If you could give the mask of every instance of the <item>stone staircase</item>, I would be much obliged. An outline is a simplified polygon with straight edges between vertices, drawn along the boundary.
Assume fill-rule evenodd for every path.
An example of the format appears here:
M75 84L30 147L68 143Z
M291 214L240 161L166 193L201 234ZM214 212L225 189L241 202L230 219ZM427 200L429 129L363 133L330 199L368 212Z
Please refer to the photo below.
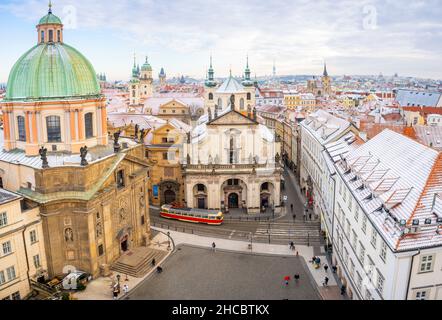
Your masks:
M129 275L133 277L140 278L147 274L150 270L154 268L151 263L154 258L156 261L156 265L167 255L167 251L154 249L146 247L133 248L135 249L130 250L123 255L111 266L111 270L123 275Z

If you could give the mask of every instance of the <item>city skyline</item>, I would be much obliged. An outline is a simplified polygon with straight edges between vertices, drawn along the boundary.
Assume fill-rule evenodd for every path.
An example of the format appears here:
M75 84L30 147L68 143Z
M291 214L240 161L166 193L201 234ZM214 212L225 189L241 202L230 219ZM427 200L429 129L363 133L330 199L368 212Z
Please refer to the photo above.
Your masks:
M209 1L173 1L166 4L156 1L120 1L108 7L104 1L93 2L61 0L53 2L54 13L58 14L65 25L66 42L76 46L90 58L98 73L105 72L110 80L124 80L129 78L135 51L139 64L143 63L147 54L154 69L154 78L163 66L169 77L184 75L196 78L203 78L209 63L209 55L213 55L216 78L228 76L231 67L233 75L242 75L248 54L253 75L271 75L275 60L278 75L320 74L325 60L331 75L377 74L410 76L437 79L442 78L442 71L437 67L441 49L442 25L438 21L442 7L437 1L411 1L405 12L399 1L362 1L358 3L347 1L312 3L308 1L278 1L273 6L255 1L239 4L228 1L220 3ZM26 0L22 1L6 1L0 5L1 22L14 29L14 33L3 33L4 41L13 44L7 52L1 51L0 83L5 83L10 70L21 54L35 44L35 34L31 31L42 11L47 10L47 1Z

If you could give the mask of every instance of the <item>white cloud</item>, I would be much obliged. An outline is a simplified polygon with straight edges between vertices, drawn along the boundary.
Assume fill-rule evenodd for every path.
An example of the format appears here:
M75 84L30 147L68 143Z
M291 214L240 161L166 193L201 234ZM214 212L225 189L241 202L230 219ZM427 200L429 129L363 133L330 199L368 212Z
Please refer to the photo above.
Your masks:
M128 56L134 49L158 53L167 52L172 59L185 59L188 63L177 66L171 73L183 73L201 77L211 51L214 56L216 71L219 75L226 75L231 64L235 74L242 72L246 53L250 55L253 71L259 74L270 74L274 58L277 62L278 73L320 73L322 69L317 62L327 58L332 73L368 73L375 67L385 64L385 73L393 72L390 68L394 67L397 72L419 75L419 65L423 76L442 77L442 70L436 70L442 50L442 25L439 18L442 12L442 4L437 0L409 0L405 6L403 0L365 0L361 1L345 0L286 0L266 1L252 0L246 1L226 0L222 1L208 0L172 0L166 1L142 0L98 1L78 0L55 0L54 13L63 12L60 8L74 4L78 15L77 22L80 28L95 30L105 28L110 30L112 39L123 34L128 42L135 45L127 50ZM26 0L10 2L0 7L21 18L36 21L45 9L45 1ZM364 5L376 11L376 29L364 28L367 15Z

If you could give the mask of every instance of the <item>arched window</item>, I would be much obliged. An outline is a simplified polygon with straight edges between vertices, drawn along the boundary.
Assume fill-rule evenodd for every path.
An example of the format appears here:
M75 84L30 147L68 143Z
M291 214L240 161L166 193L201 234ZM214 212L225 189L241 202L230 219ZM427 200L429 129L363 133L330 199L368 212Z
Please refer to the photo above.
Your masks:
M218 100L218 107L220 110L223 106L222 105L222 100L220 97Z
M61 34L60 30L57 30L57 41L60 42L61 40Z
M53 30L49 30L49 42L53 42Z
M60 117L58 116L50 116L46 118L47 134L48 142L61 142L61 132Z
M240 110L244 110L244 100L242 97L240 100Z
M25 123L25 119L23 116L19 116L17 117L18 133L18 140L21 141L26 141L26 134Z
M84 118L85 124L85 130L86 138L88 139L94 136L93 129L93 113L87 113Z
M44 43L44 38L45 36L44 31L41 31L41 43Z
M247 93L247 100L251 100L251 93Z
M209 96L209 100L213 100L213 93L209 93L208 98Z

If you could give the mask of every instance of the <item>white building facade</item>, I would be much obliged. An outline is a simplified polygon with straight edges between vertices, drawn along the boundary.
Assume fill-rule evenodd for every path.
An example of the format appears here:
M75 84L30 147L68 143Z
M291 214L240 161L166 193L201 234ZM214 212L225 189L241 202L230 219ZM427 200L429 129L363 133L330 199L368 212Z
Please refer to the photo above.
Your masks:
M442 158L441 154L406 137L389 130L385 130L358 148L343 156L336 164L336 183L333 240L333 262L350 298L369 300L387 300L442 299Z
M320 217L321 221L321 228L325 232L327 243L330 247L332 240L332 228L335 184L334 179L334 170L327 155L324 153L326 145L337 141L352 132L357 132L357 129L348 122L342 119L336 117L322 110L318 110L300 124L301 129L300 172L300 186L308 201L306 205L309 210L308 216L313 211L314 217ZM355 141L355 135L349 137L345 143Z

